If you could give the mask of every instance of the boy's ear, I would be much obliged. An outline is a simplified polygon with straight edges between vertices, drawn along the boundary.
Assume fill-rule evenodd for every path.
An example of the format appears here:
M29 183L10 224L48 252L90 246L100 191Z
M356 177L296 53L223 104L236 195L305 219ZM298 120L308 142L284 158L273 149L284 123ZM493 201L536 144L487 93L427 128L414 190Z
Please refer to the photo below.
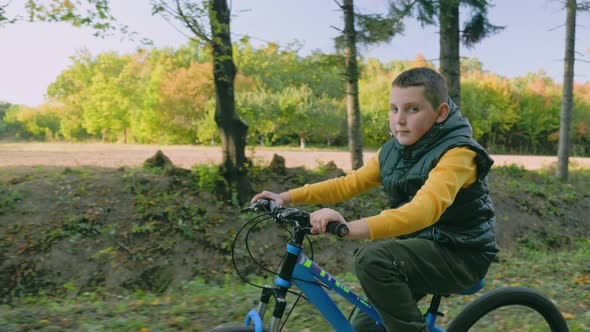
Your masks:
M441 103L438 108L437 111L438 114L435 122L437 123L441 123L445 121L447 118L450 112L450 108L448 104L446 103Z

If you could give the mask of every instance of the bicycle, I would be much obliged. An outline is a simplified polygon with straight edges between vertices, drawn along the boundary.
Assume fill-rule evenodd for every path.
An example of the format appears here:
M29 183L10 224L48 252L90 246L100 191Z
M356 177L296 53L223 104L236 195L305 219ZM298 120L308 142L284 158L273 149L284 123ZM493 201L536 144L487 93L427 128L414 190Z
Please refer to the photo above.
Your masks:
M238 232L232 245L232 260L237 273L244 281L249 282L241 274L235 262L234 253L236 241L244 229L252 223L250 230L262 221L271 220L281 225L292 227L291 238L287 245L285 255L279 265L280 270L273 286L263 286L258 308L248 311L243 326L234 326L215 328L209 332L276 332L281 331L300 297L304 297L308 302L315 306L335 331L342 332L354 331L347 317L343 314L325 290L331 290L348 301L358 310L362 310L375 320L376 324L383 325L378 313L368 301L355 293L319 266L310 258L303 254L303 244L311 228L308 213L294 208L279 207L271 200L261 199L241 212L256 212L260 214L249 220ZM541 315L552 332L565 332L569 331L566 321L554 303L538 291L524 287L505 287L490 291L467 305L450 324L447 331L467 331L485 315L499 308L516 305L529 307ZM437 316L443 315L438 311L442 297L447 295L434 294L425 315L428 332L446 332L436 324ZM344 223L332 222L327 225L327 232L342 238L348 234L348 227ZM287 316L283 319L287 306L286 297L287 293L293 293L299 296L293 305ZM271 321L264 327L264 319L271 297L275 300ZM484 286L484 279L470 288L459 293L463 295L474 294ZM296 293L291 290L293 283L302 292ZM246 235L246 246L249 256L253 258L247 244Z

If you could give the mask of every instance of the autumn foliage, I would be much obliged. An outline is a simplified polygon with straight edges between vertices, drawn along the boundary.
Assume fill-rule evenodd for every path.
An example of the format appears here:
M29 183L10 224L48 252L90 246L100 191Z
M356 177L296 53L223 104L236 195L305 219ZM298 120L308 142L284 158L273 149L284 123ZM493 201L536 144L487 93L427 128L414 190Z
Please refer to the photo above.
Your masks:
M43 140L126 142L167 144L219 144L218 133L214 119L215 99L211 61L207 48L190 43L177 49L140 50L133 54L106 53L97 55L80 52L48 88L46 104L36 107L9 105L0 114L0 135L24 139ZM335 55L316 53L302 57L296 45L284 49L272 44L255 49L246 38L235 44L234 57L239 71L235 84L237 111L248 126L248 143L252 145L346 145L346 107L341 58ZM562 88L543 72L531 73L521 77L508 78L483 70L483 65L475 59L463 59L462 64L462 113L471 121L475 137L493 153L555 154L559 135L559 119ZM390 81L404 69L420 66L437 67L419 54L415 60L383 63L375 59L361 59L359 85L364 145L377 147L389 138L387 121ZM590 82L574 84L573 137L573 155L590 156Z

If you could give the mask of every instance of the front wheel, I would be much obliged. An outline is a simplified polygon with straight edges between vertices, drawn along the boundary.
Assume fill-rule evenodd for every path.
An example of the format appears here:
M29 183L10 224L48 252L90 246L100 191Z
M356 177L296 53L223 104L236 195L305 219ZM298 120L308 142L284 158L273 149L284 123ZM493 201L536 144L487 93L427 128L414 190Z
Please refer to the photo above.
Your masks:
M487 314L499 308L509 306L525 306L532 309L542 316L552 332L565 332L569 331L566 321L559 310L552 301L542 294L534 290L523 287L505 287L490 291L468 305L457 316L452 322L447 330L450 332L462 332L467 331L481 318Z

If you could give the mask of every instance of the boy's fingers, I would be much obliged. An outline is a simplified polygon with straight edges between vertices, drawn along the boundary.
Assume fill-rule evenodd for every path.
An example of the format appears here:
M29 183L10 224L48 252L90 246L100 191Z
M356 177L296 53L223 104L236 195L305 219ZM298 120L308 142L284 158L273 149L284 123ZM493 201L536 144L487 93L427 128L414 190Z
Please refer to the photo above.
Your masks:
M325 233L327 224L331 210L326 208L312 212L310 216L310 221L313 227L312 230L312 234L314 234Z
M252 205L255 202L260 199L266 198L274 200L274 199L272 196L273 193L272 192L264 191L263 192L256 194L251 200Z

